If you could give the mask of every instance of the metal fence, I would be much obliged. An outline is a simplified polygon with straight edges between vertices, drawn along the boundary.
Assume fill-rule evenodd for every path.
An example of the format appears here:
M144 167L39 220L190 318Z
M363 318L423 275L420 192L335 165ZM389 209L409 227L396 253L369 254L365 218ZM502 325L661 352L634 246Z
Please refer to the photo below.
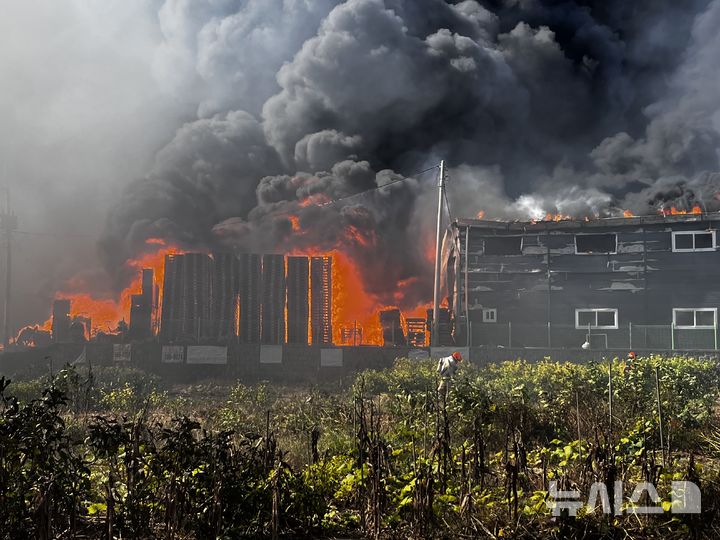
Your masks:
M472 323L469 346L491 346L513 348L580 348L587 342L590 348L595 350L610 349L622 350L643 349L678 350L718 350L718 328L678 328L673 325L637 325L630 323L615 329L595 328L579 328L569 325L542 324L492 323Z

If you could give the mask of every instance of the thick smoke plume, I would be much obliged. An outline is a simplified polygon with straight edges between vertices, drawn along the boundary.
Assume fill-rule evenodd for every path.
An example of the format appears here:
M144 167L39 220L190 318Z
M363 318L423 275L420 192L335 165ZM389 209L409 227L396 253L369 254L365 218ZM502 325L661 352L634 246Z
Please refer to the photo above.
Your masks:
M383 302L409 308L429 298L432 268L426 254L432 248L436 173L414 174L444 159L449 163L448 204L452 216L525 219L556 213L577 217L610 215L627 209L636 214L656 213L664 204L718 210L720 119L720 0L637 0L467 0L454 2L437 0L241 0L207 1L166 0L156 13L162 38L153 63L167 93L194 106L193 116L177 129L172 140L157 154L151 172L127 187L110 213L100 247L107 267L114 270L140 251L148 238L161 236L188 247L231 248L269 252L342 249L358 263L368 290ZM348 196L407 177L405 181L355 197Z

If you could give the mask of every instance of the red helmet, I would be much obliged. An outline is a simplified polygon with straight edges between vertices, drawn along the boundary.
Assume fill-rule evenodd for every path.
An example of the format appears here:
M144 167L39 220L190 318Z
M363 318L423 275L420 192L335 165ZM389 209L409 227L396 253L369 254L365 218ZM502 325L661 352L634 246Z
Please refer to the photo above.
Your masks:
M463 358L460 352L456 351L452 353L452 358L457 361L462 361L463 359Z
M630 359L634 359L636 358L636 354L632 351L631 350L628 354L628 358Z

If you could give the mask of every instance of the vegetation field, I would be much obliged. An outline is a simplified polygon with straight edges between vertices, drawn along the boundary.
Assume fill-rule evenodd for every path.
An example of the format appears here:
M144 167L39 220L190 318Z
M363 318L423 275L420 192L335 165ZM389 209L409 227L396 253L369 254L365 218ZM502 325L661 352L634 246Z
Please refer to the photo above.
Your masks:
M590 364L515 361L481 368L465 364L446 398L438 394L434 362L399 359L391 370L365 373L336 386L308 388L212 383L174 388L142 372L106 368L67 370L34 381L0 381L0 532L2 538L162 538L166 539L261 538L714 538L720 536L720 419L717 407L720 378L715 360L655 357ZM702 494L701 513L679 513L685 500L677 487L680 481L694 482ZM577 510L552 511L559 492L578 491L581 504ZM588 506L589 495L600 481L609 486L604 508L600 495ZM658 497L650 490L635 490L642 481L653 485ZM636 513L639 507L655 507L657 514Z

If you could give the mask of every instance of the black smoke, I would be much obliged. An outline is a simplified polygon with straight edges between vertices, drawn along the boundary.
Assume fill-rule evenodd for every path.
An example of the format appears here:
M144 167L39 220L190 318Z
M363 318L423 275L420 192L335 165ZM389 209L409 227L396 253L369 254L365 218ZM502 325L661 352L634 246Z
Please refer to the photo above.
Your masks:
M110 213L101 246L107 268L116 268L143 247L146 238L162 236L190 247L231 248L266 252L310 249L343 249L359 263L368 289L386 303L410 307L430 296L432 266L425 256L433 241L435 173L413 174L445 159L449 165L448 203L452 217L473 217L482 209L488 218L529 219L551 212L581 217L613 214L627 208L637 214L654 213L663 205L701 205L708 210L718 209L718 149L720 145L720 0L640 0L633 2L617 0L358 0L313 2L268 0L178 2L167 0L158 13L164 42L156 60L174 92L197 104L196 114L157 155L152 172L129 186ZM356 197L352 195L404 178L408 180Z

